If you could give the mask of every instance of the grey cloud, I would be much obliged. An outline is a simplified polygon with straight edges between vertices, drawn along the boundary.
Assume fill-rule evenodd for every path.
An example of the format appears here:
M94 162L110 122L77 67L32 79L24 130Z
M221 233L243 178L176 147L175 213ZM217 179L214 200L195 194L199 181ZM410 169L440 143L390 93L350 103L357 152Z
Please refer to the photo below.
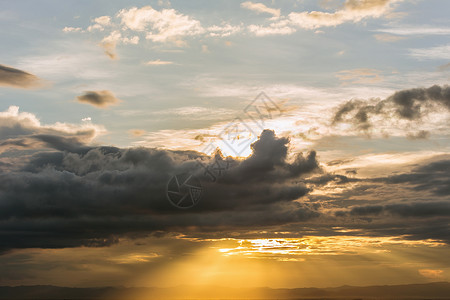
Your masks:
M430 191L436 195L441 196L450 196L450 174L448 170L450 170L450 159L441 159L413 169L412 172L374 179L374 181L392 184L408 184L412 185L414 190L419 191Z
M415 120L419 120L428 112L430 105L436 105L450 112L450 87L434 85L428 88L416 88L399 91L383 100L377 99L373 99L365 101L361 100L351 100L345 103L338 108L333 117L332 124L336 124L342 122L346 122L353 123L359 130L366 131L372 127L371 119L374 116L380 115L387 119L396 116L397 118L411 121ZM424 138L424 134L419 133L418 138Z
M0 153L8 151L34 149L51 148L59 150L76 151L81 151L87 147L83 146L99 134L100 127L94 125L82 126L67 124L69 126L49 125L42 125L34 115L19 112L17 107L10 107L7 111L0 114Z
M27 72L7 66L0 64L0 86L6 86L18 88L33 88L38 87L42 85L42 80L36 76Z
M308 220L319 216L317 209L294 201L309 193L309 189L298 181L305 175L319 171L314 151L305 157L299 153L292 163L287 162L288 139L276 137L273 131L265 130L253 145L253 154L245 160L232 160L232 166L217 182L212 182L199 163L212 163L215 158L191 151L171 151L143 148L122 149L111 147L87 147L71 141L41 135L37 137L55 150L35 153L24 166L10 172L0 173L0 221L2 228L0 235L0 248L43 247L103 246L116 242L118 237L148 234L159 231L173 231L186 232L195 228L199 230L216 230L224 226L230 229L275 225ZM194 174L203 181L204 194L200 203L189 211L180 211L170 205L166 197L166 185L171 176L187 172Z
M421 130L420 131L413 133L407 133L406 137L409 139L413 140L422 139L428 139L429 135L430 137L430 133L429 131Z
M343 216L348 214L352 216L374 216L379 215L383 213L387 213L398 216L405 217L422 217L426 218L433 217L450 217L450 202L446 201L430 201L426 202L400 203L393 204L381 205L376 205L356 206L352 208L349 212L342 211L338 211L337 215Z
M79 96L76 97L77 101L88 104L92 105L99 108L104 108L109 106L118 104L120 101L113 93L107 90L103 90L101 91L86 91L83 95Z

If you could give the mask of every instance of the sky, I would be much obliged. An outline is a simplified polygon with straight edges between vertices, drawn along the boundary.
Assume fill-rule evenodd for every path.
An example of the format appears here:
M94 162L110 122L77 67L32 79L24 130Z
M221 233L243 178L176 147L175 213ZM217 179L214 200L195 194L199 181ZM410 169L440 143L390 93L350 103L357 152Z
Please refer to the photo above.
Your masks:
M166 287L181 285L291 288L351 285L399 284L450 281L450 85L450 2L443 0L384 0L160 1L12 1L0 0L0 285L24 285Z

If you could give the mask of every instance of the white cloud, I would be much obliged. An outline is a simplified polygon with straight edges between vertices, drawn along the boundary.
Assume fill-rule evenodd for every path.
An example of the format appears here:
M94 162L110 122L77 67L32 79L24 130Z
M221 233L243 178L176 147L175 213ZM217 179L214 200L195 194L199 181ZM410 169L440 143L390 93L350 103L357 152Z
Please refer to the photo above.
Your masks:
M91 32L96 30L101 31L105 30L104 29L103 26L102 26L99 24L93 24L95 25L90 25L87 29L88 32Z
M410 49L410 55L418 59L424 60L427 59L450 59L450 44L447 45L439 46L429 48L417 49Z
M210 36L215 37L226 37L239 32L240 30L241 32L241 27L239 26L233 26L229 24L223 24L222 26L218 26L216 25L208 27L207 30L208 31Z
M405 26L401 26L403 27L399 27L380 29L375 30L376 32L380 32L398 35L450 35L450 28L448 27L419 27Z
M241 3L241 7L254 11L258 13L267 13L272 15L275 17L279 17L280 15L280 9L278 9L270 8L265 5L261 3L254 3L250 1L246 1L246 2Z
M109 26L111 23L111 17L107 16L100 16L102 17L95 18L94 21L98 24L102 25L103 26Z
M82 32L82 28L78 27L65 27L61 30L64 32Z
M139 36L134 36L130 38L126 37L123 38L122 41L124 44L136 44L134 45L138 44L140 39Z
M156 10L149 6L147 6L140 8L135 7L128 9L124 9L119 12L117 16L121 18L121 22L126 28L137 31L146 31L146 38L155 42L162 42L171 41L180 44L180 39L186 36L192 36L204 33L205 29L201 26L200 22L188 16L179 13L173 9L164 9L160 11Z
M296 30L295 28L291 26L289 21L285 19L271 24L268 26L250 25L248 26L248 30L258 36L275 35L286 35L294 33Z
M104 27L112 25L111 24L111 17L107 16L102 16L94 19L94 23L96 24L90 25L87 29L87 31L91 32L96 30L100 31L104 31Z

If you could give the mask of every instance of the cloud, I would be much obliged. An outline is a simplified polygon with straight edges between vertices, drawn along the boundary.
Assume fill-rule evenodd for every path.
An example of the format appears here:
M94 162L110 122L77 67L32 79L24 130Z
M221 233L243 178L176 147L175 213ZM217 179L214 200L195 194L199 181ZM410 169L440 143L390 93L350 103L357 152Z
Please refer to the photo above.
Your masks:
M450 63L449 63L442 65L437 68L438 71L442 72L446 71L450 69Z
M155 66L164 65L170 65L174 63L170 61L162 61L158 59L159 60L154 60L148 61L144 64L149 65L157 65Z
M138 137L143 135L147 132L145 130L139 129L131 129L133 130L129 130L129 133L134 137Z
M225 164L224 158L218 153L214 156L208 156L192 151L174 151L145 148L120 149L113 147L96 147L84 145L78 148L60 147L59 143L48 141L50 149L36 152L21 165L8 172L0 172L0 218L3 230L0 234L0 249L36 247L51 248L86 246L107 246L117 242L120 236L131 237L165 231L191 232L197 228L214 231L224 226L234 229L301 222L319 217L317 210L298 201L310 190L298 180L320 170L314 151L305 156L300 153L294 155L295 159L288 161L288 138L277 138L273 131L265 130L252 146L253 154L244 160L226 158L231 167L216 181L212 181L204 166L211 166L215 163ZM190 211L183 213L171 206L166 197L166 187L171 176L187 172L193 174L202 181L204 194L199 204Z
M0 153L8 151L17 151L21 150L38 149L49 147L61 150L76 151L83 148L85 144L89 143L99 135L105 131L102 127L94 124L85 122L79 125L75 124L61 123L57 123L50 125L42 125L35 115L24 112L19 112L18 106L11 106L8 110L0 113Z
M258 36L275 35L288 35L293 33L297 30L295 28L291 26L290 22L287 20L280 20L280 21L272 23L269 26L251 25L248 26L248 30Z
M139 38L138 36L134 36L130 38L128 37L123 37L121 33L119 31L115 30L116 31L113 31L107 36L103 38L100 44L100 46L104 48L106 54L112 59L116 59L118 58L116 52L116 46L121 43L128 44L138 44L139 42Z
M437 269L421 269L417 272L419 272L419 274L427 278L434 279L441 279L445 277L443 275L444 271L443 270Z
M342 8L332 13L316 11L308 12L291 12L287 17L276 15L277 21L273 22L268 25L257 25L253 24L248 26L248 30L258 36L275 35L287 35L296 32L298 28L312 30L316 30L319 34L321 31L316 29L327 27L334 27L348 22L356 23L368 18L379 18L388 14L392 9L393 4L402 0L346 0ZM243 2L247 4L252 2ZM383 38L381 35L377 38Z
M450 35L450 28L446 27L431 27L423 26L419 27L405 26L401 26L403 27L398 27L379 29L375 31L380 32L396 35L402 35L406 36L413 35Z
M79 96L76 97L76 98L78 102L90 104L96 107L101 108L105 108L111 105L116 105L118 104L120 100L111 92L107 90L103 90L101 91L86 91L83 95Z
M173 9L164 9L160 11L156 10L149 6L147 6L140 8L135 7L128 9L123 9L116 15L121 19L121 23L129 29L136 31L146 31L146 39L156 42L173 42L177 44L182 43L182 37L199 35L205 31L200 22L188 16L179 13Z
M337 73L336 75L341 81L345 81L347 83L356 83L367 84L379 82L383 80L382 76L379 74L380 72L379 70L362 68L360 69L344 70Z
M255 3L250 1L246 1L246 2L241 3L241 7L254 11L258 13L265 13L273 15L275 17L279 17L280 15L280 9L276 9L267 7L267 6L262 3Z
M314 29L324 27L329 27L341 25L341 24L351 22L355 23L367 18L379 18L391 11L393 4L400 1L396 0L346 0L343 8L332 13L315 11L309 12L301 12L299 13L293 12L289 14L289 18L292 23L293 24L300 28L309 29Z
M234 26L230 24L223 24L219 26L216 25L208 27L207 30L208 31L210 36L215 37L227 37L237 33L241 31L242 30L241 26Z
M421 60L434 59L450 59L450 44L448 45L438 46L429 48L417 49L410 49L409 51L411 56Z
M419 202L399 204L377 205L359 206L353 207L350 211L350 215L355 216L369 216L378 215L384 212L397 216L406 217L433 217L450 216L450 203L443 201L438 202Z
M333 124L342 123L350 123L355 125L357 129L366 131L372 127L371 121L377 118L381 118L386 120L390 120L394 117L409 121L414 121L419 120L426 115L440 107L446 111L450 111L450 86L434 86L427 88L416 88L399 91L383 100L377 99L363 100L353 99L341 105L335 113L332 122Z
M24 71L0 64L0 86L5 86L19 88L34 88L42 86L43 83L41 79L34 75Z
M94 24L89 26L87 29L88 32L91 32L96 30L100 31L104 31L105 27L110 26L111 24L111 17L107 16L102 16L94 19Z
M83 31L82 28L78 27L64 27L62 31L65 32L81 32Z
M400 40L405 39L405 37L393 35L391 34L375 34L374 36L378 41L385 42L395 42Z
M107 16L100 16L102 17L98 17L93 20L98 24L102 25L103 26L109 26L111 23L111 17Z

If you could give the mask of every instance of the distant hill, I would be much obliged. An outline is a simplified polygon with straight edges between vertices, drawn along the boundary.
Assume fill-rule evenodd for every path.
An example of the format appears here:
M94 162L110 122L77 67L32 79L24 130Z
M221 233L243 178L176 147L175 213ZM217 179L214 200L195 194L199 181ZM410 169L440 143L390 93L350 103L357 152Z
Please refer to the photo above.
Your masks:
M74 288L50 286L0 286L0 299L9 300L37 300L52 299L79 300L92 299L121 300L168 299L284 299L331 299L335 298L346 299L369 299L373 298L396 299L450 299L450 282L436 282L434 283L399 285L369 286L365 287L345 286L333 288L305 288L283 289L261 288L244 288L204 287L180 286L172 288L135 288L113 287L91 288Z

